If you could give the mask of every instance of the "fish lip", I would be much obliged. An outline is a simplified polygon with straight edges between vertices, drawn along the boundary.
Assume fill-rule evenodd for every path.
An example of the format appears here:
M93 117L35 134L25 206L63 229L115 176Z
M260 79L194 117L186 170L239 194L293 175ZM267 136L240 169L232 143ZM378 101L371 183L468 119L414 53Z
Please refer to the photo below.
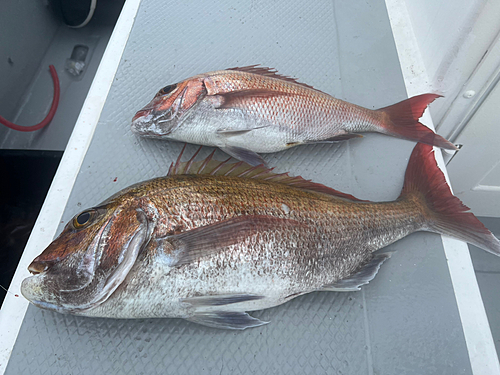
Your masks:
M144 108L138 111L137 111L132 120L132 122L134 122L142 117L145 117L152 113L152 109Z
M148 131L147 129L151 126L151 122L153 119L152 111L142 111L142 110L138 112L139 115L134 116L133 121L132 119L131 127L132 131L138 133L142 135Z
M22 295L31 303L35 306L47 310L49 310L64 314L72 313L72 309L58 305L53 302L49 302L40 300L36 292L37 279L41 278L44 274L43 273L32 276L26 278L22 281L20 290ZM35 288L32 287L31 283L35 283Z
M38 300L31 300L30 302L34 305L40 308L53 311L60 313L66 314L72 311L71 310L60 306L58 306L52 303L40 301Z
M158 126L157 121L163 116L165 116L165 113L159 116L154 114L152 110L144 113L148 113L147 114L135 117L131 124L131 128L132 132L144 137L159 138L163 137L171 133L172 129L164 130Z
M40 279L43 279L43 272L26 278L22 282L20 288L21 294L31 303L38 307L55 311L65 312L65 310L51 302L47 302L40 300L39 289L39 285Z

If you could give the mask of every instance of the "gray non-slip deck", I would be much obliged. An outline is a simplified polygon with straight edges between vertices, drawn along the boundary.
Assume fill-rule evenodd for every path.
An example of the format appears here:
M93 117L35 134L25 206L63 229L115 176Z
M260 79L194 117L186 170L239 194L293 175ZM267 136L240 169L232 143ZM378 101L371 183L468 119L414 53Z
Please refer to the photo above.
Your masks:
M272 322L268 325L240 332L216 330L177 319L135 320L92 319L59 314L29 306L7 369L6 374L232 374L236 373L341 374L471 374L471 369L464 337L440 236L418 232L388 247L395 254L385 263L374 281L357 293L312 293L275 308L253 313L255 317ZM178 143L139 139L129 129L131 117L163 86L202 72L257 63L271 67L342 99L371 108L389 105L405 98L405 90L384 1L215 1L211 2L143 0L113 85L66 208L60 228L78 211L97 204L115 192L133 183L165 174L183 146ZM360 198L380 201L394 199L399 195L407 162L414 143L379 135L368 135L362 139L335 145L325 144L299 147L265 157L269 165L355 195ZM190 156L198 147L190 145L185 154ZM206 155L212 150L206 147L201 154Z
M469 245L471 252L471 256L474 266L476 276L491 330L497 353L500 353L500 302L498 298L498 292L500 289L500 263L497 258L493 255L483 251L473 245ZM482 217L481 220L486 227L498 238L500 238L500 217Z

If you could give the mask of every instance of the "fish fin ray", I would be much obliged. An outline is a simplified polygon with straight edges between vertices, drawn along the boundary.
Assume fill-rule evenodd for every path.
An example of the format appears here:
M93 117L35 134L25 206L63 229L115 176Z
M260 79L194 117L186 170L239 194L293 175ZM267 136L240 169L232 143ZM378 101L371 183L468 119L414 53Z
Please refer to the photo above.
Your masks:
M269 127L269 125L262 125L264 126L253 127L255 128L243 129L230 129L232 128L226 129L221 129L217 130L217 134L223 135L226 136L233 136L242 135L254 130L261 129Z
M250 316L248 313L242 312L218 311L220 312L210 312L197 314L186 319L186 320L209 327L221 329L241 330L261 326L269 323Z
M418 121L429 104L441 95L429 93L415 96L390 106L379 109L378 112L383 113L385 119L380 128L379 132L401 138L419 142L451 150L457 150L456 146Z
M347 133L339 135L336 136L321 140L314 140L301 142L301 144L308 144L327 143L335 143L344 141L355 138L363 138L363 135L359 134L351 133Z
M185 298L180 301L183 302L188 303L195 307L203 307L222 306L262 299L265 298L264 296L251 294L228 294L226 295L200 296Z
M369 283L375 277L384 261L391 257L392 252L385 252L387 253L376 254L372 259L362 266L352 275L348 277L331 284L323 286L319 291L331 291L342 292L359 291L361 286Z
M367 201L359 199L349 194L328 187L322 184L312 182L299 176L292 177L287 173L277 173L273 171L273 168L269 168L263 163L258 164L256 159L251 163L259 165L252 165L246 162L242 161L231 163L227 160L223 161L217 161L212 159L213 153L205 159L194 163L191 159L189 162L180 162L180 156L174 164L177 167L171 167L168 176L181 175L210 175L235 177L244 175L245 178L250 178L268 181L285 185L293 186L302 189L317 192L341 198L359 202L367 202ZM221 148L221 150L234 157L235 151L235 147L230 148ZM240 151L240 156L243 151L253 152L252 151L236 148L236 152ZM250 171L245 175L243 173L247 171ZM189 163L189 168L186 167Z
M266 215L246 215L233 218L190 230L182 233L167 237L168 240L176 250L178 254L174 266L181 266L197 260L202 257L210 255L218 252L225 247L240 243L250 236L261 231L277 230L287 226L306 226L306 224L291 219L287 219Z
M230 137L228 136L232 136L243 135L255 129L231 130L233 129L220 129L215 132L218 134L224 135Z
M404 186L399 199L414 198L423 206L427 221L426 227L421 230L427 230L456 238L479 247L495 255L500 256L500 242L474 215L467 206L463 204L459 198L453 195L443 173L437 165L432 147L422 143L418 143L411 154L405 176Z
M322 140L317 141L318 143L325 142L339 142L355 138L363 138L363 135L359 134L351 133L345 133L347 134L343 134L332 137Z
M248 164L248 165L253 166L263 165L265 167L267 166L266 162L262 158L261 156L254 152L250 150L239 147L233 146L226 146L224 147L220 147L220 149L229 155Z
M295 78L279 74L276 69L262 66L258 66L261 64L252 65L243 67L238 67L228 68L227 70L243 72L255 74L268 77L279 79L284 81L291 82L310 89L321 92L320 90L314 88L314 87L304 83L300 82Z

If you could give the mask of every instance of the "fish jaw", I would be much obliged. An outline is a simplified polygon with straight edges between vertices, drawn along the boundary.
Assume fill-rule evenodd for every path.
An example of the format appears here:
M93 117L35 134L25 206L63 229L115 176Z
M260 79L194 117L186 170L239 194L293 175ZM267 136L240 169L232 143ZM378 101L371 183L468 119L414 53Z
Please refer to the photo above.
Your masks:
M162 127L157 126L157 120L153 114L152 115L152 110L146 110L144 109L137 112L133 119L131 126L131 130L136 134L146 137L156 138L165 136L170 132L164 131Z
M44 274L37 274L24 279L21 284L21 294L34 305L40 308L65 314L71 313L71 307L62 305L58 300L56 294L48 292L44 286L46 282Z

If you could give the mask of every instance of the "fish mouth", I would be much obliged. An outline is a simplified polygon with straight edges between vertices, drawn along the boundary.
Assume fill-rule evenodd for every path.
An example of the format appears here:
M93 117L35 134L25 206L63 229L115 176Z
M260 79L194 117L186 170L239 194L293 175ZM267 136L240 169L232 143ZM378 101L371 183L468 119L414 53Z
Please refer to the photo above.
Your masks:
M141 109L143 110L139 110L134 116L132 120L132 122L136 122L134 121L141 119L142 117L146 117L151 114L152 110L150 109ZM140 120L143 121L145 120Z
M151 110L142 110L137 112L137 113L133 118L131 125L131 130L135 133L142 136L146 136L155 137L159 135L156 130L156 126L154 124L154 117Z
M172 111L168 110L163 112L157 112L151 109L142 109L136 113L136 114L133 118L131 125L131 130L135 133L141 136L157 138L170 134L172 131L173 126L164 126L172 120Z
M62 313L66 313L69 311L63 307L57 305L52 301L48 301L42 287L43 279L45 275L45 271L41 273L37 273L32 276L26 278L22 281L20 290L22 295L29 301L36 306L42 308Z
M43 291L42 284L42 279L45 273L36 274L23 280L21 284L21 294L31 303L36 306L43 309L54 311L60 313L67 314L72 312L71 308L64 307L55 303L55 301L48 300L46 295Z

